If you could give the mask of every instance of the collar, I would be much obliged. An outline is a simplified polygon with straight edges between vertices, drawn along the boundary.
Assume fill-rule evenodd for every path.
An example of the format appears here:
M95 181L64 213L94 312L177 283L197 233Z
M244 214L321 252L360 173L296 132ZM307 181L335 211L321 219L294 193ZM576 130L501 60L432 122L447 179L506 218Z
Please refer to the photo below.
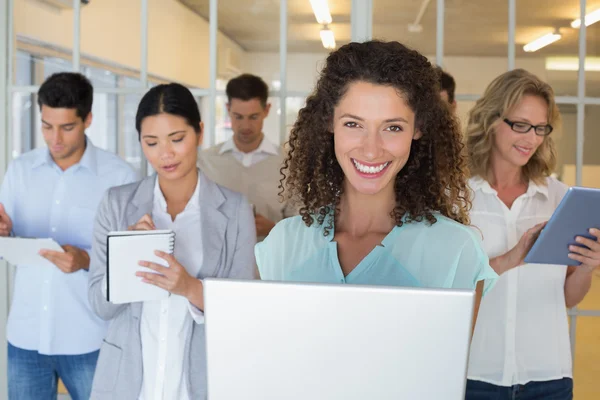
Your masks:
M87 169L95 175L97 175L97 161L96 152L97 150L90 139L86 135L86 148L79 162L75 164ZM53 159L48 148L46 148L40 152L38 156L32 164L32 168L36 168L43 165L51 165L56 164Z
M195 190L192 196L184 209L184 211L195 209L199 209L200 203L199 199L200 195L201 175L199 170L198 179ZM158 200L161 209L166 212L167 210L167 205L166 200L159 185L159 180L156 176L154 187L154 198Z
M485 193L497 195L497 191L491 187L488 181L479 176L475 176L477 177L472 178L469 183L472 190L475 192L479 190ZM536 194L539 193L543 195L547 198L549 197L548 186L546 185L540 185L536 183L532 180L530 180L528 186L526 193L525 193L527 197L532 197Z
M43 150L41 149L31 166L33 170L34 169L43 165L52 165L54 162L52 158L48 149L44 148Z
M263 138L258 148L250 153L266 153L272 155L278 155L278 148L272 143L263 135ZM237 147L232 137L224 143L219 150L219 156L227 152L231 151L239 153L243 153Z

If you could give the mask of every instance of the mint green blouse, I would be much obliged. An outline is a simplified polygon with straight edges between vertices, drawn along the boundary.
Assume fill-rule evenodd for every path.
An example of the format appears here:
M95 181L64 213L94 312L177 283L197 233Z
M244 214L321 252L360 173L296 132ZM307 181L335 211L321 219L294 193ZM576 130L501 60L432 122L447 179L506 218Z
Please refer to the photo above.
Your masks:
M484 292L490 288L498 277L489 264L489 260L482 247L482 243L476 231L439 214L435 214L437 222L431 225L427 221L406 223L394 229L345 277L338 260L337 243L333 241L334 233L333 228L326 237L323 233L328 221L322 225L314 224L310 227L306 226L300 216L284 219L275 226L266 239L255 247L256 260L262 280L397 286L412 287L474 289L478 281L485 280Z

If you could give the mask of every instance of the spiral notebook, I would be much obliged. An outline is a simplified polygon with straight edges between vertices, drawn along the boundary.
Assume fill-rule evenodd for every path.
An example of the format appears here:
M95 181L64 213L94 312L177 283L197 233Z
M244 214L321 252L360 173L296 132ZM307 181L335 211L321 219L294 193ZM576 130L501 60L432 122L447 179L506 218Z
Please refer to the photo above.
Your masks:
M142 278L135 275L137 271L155 272L151 269L138 265L139 261L150 261L168 267L166 261L154 254L155 250L173 254L176 234L170 230L155 230L153 231L117 231L109 232L107 239L107 264L106 268L107 286L106 294L107 300L114 304L118 304L144 301L161 300L169 297L169 292L152 284L142 282Z

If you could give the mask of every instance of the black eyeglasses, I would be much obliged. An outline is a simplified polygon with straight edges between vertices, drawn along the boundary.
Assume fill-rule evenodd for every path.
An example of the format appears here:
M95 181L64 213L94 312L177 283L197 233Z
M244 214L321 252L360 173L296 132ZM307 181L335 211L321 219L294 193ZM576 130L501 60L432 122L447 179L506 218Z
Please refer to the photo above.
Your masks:
M524 134L529 132L533 128L536 135L541 136L547 136L553 131L553 127L550 125L534 125L524 122L519 122L511 121L504 117L503 121L510 126L513 131Z

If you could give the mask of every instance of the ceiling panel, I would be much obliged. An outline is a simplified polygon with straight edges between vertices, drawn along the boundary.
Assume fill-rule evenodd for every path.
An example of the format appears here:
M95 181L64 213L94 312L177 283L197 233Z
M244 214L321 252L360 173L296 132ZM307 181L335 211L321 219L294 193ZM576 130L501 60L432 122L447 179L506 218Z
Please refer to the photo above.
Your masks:
M445 0L445 34L444 51L447 56L507 56L508 21L507 2L495 0ZM578 47L578 30L570 28L570 21L579 16L579 0L518 0L517 5L517 56L528 56L521 48L526 43L559 27L563 36L561 40L535 53L535 56L562 55L576 55ZM268 51L277 52L279 48L279 0L218 0L219 29L247 51ZM436 0L430 0L421 20L422 33L410 33L407 26L414 21L422 4L419 0L374 0L373 37L390 40L398 40L428 55L435 55L436 27ZM309 0L288 0L288 52L324 52L319 35L320 26L315 20ZM334 24L330 27L334 32L337 44L341 45L350 41L350 0L328 0ZM600 56L600 23L588 27L587 44L587 55ZM208 0L179 0L204 18L208 17ZM600 9L600 0L588 0L588 10Z

